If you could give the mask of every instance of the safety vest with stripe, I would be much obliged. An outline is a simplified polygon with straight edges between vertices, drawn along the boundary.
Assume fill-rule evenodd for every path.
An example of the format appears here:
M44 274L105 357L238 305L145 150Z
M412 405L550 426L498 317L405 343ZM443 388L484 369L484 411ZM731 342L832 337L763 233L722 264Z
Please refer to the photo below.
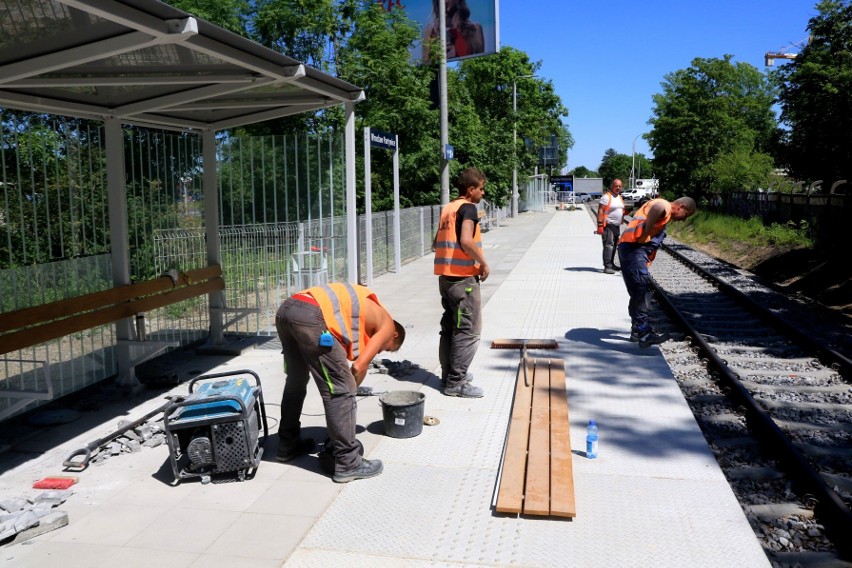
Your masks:
M671 218L671 204L665 200L659 199L655 199L647 202L634 214L632 219L622 234L620 243L644 243L661 233ZM658 201L662 201L665 205L666 210L665 215L659 218L648 234L643 234L643 228L645 221L652 206Z
M331 283L310 288L302 292L310 294L318 303L329 331L333 335L340 341L347 353L348 360L353 361L359 357L361 349L369 343L371 336L367 334L366 321L366 311L363 307L366 301L372 301L381 306L379 301L374 292L364 286L345 283Z
M456 224L458 211L462 205L471 204L466 199L460 198L449 203L442 211L438 230L435 245L434 274L438 275L459 277L476 276L480 274L480 265L463 250L459 242L459 236L456 232ZM474 223L473 241L476 247L481 248L482 244L479 223Z
M611 192L607 194L609 197L604 205L604 197L601 198L597 217L598 226L603 227L608 224L615 224L620 226L623 217L624 203L621 194L614 196ZM610 212L612 209L612 215Z

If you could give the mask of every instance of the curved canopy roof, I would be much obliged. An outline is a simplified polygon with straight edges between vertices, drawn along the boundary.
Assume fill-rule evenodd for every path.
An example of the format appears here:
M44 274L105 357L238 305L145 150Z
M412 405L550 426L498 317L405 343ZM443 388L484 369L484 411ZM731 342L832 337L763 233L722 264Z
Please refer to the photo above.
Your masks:
M362 100L364 90L156 0L0 0L0 107L99 119L116 116L125 122L171 129L223 129Z

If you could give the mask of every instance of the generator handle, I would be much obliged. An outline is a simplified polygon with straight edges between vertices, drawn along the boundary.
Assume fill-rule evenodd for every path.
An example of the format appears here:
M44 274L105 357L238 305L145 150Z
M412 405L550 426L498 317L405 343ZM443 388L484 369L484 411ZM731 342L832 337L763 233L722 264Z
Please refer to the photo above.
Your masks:
M247 369L230 371L199 376L192 379L188 386L190 395L191 394L196 383L205 380L233 376L241 374L248 374L252 375L256 382L256 386L260 387L261 385L259 375L254 371Z

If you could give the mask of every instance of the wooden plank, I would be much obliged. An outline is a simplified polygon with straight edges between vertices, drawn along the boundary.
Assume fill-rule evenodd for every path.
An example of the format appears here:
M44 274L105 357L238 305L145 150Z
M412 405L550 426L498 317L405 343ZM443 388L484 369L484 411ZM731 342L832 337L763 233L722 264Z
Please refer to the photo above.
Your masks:
M573 474L572 454L570 440L570 426L565 371L563 359L550 359L550 395L551 417L550 427L551 451L550 514L554 516L569 517L576 517L576 509Z
M550 511L550 400L549 392L550 388L550 373L548 359L535 359L535 373L533 383L532 406L531 412L526 481L523 510L524 514L533 515L548 515Z
M117 304L141 297L171 291L178 287L189 286L203 281L221 277L221 268L218 264L180 274L176 283L165 275L155 279L110 289L0 314L0 334L30 325L44 323Z
M38 344L67 335L130 317L136 314L179 302L203 294L224 289L225 285L223 278L214 278L190 286L186 286L163 293L76 315L59 320L40 324L0 336L2 343L0 355L26 347Z
M527 365L527 373L531 380L534 378L535 367L531 360L522 360L519 365L516 380L516 385L501 473L500 483L495 510L501 513L521 513L523 509L523 501L528 441L529 434L532 387L526 387L524 379L524 369L523 365Z

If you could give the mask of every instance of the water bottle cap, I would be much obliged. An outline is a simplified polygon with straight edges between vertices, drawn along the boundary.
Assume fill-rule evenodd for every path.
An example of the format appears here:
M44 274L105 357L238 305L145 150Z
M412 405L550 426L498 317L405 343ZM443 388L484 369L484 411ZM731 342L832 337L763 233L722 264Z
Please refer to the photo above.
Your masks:
M596 423L594 419L593 419L589 421L589 425L596 425Z

